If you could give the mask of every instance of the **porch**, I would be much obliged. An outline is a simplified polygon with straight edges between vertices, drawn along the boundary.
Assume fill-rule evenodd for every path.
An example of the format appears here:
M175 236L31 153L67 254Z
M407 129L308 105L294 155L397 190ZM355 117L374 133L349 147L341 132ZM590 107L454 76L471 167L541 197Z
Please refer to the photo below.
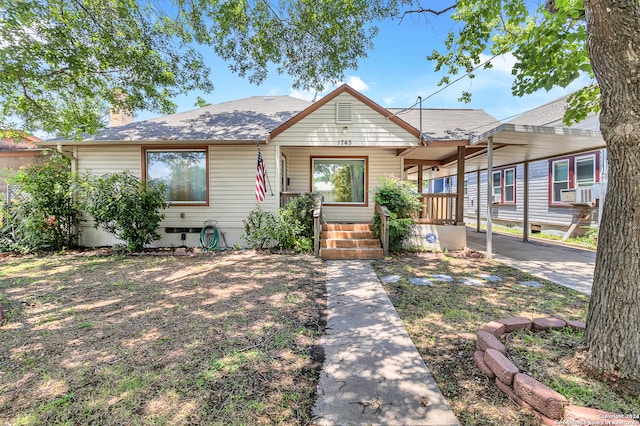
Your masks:
M375 213L380 215L382 222L382 229L379 244L372 245L376 240L369 223L332 224L322 223L322 201L318 199L314 212L314 254L327 259L339 259L352 258L365 259L380 258L388 255L388 233L390 214L386 207L375 204ZM415 225L415 234L407 244L410 247L428 250L461 250L465 248L466 242L464 224L458 210L457 194L423 194L418 196L421 207L414 219ZM289 192L281 192L279 205L283 206L299 197L303 193ZM359 235L366 231L366 235Z

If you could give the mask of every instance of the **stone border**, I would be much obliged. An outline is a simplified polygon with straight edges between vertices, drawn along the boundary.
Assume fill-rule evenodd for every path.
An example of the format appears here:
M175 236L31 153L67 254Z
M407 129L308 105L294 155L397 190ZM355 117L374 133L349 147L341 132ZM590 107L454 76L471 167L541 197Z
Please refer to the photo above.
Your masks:
M490 322L477 332L477 349L474 355L474 361L477 367L491 379L495 379L495 383L501 390L522 407L529 408L544 425L555 426L562 424L599 425L609 424L626 425L640 425L637 421L623 415L589 408L570 405L565 397L544 384L521 372L506 356L506 349L504 345L498 338L511 332L524 329L529 330L559 329L567 327L577 330L585 330L586 326L584 322L576 321L567 321L553 317L529 319L522 317L513 317Z

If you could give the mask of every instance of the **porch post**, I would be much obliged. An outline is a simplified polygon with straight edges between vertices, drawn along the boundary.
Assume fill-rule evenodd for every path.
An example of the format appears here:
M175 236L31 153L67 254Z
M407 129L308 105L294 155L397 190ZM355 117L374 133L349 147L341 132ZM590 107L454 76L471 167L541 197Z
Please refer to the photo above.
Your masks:
M487 213L486 224L487 228L486 237L486 251L488 258L492 258L492 205L493 195L492 180L493 158L493 136L488 137L487 178Z
M527 160L524 164L524 196L523 203L524 203L523 210L523 242L529 242L529 163Z
M457 155L457 188L456 211L456 219L457 225L464 225L464 185L465 163L465 147L459 145Z
M476 193L477 191L476 202L476 231L479 232L481 231L481 184L480 186L481 178L481 170L477 170L477 188Z
M282 175L283 171L281 169L281 150L279 144L275 144L275 153L274 158L276 175L275 180L276 185L277 185L276 189L275 200L275 210L281 206L281 195L282 187L281 189Z
M417 189L419 194L422 194L423 190L423 165L419 165L418 168L418 174Z

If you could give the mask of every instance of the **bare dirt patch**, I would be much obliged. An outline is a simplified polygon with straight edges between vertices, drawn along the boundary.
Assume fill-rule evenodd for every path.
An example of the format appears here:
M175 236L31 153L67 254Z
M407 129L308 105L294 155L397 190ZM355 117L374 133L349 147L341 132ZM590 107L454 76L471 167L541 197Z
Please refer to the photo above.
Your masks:
M118 257L87 253L61 256L3 258L0 276L0 303L8 316L0 329L0 424L104 424L310 424L319 364L312 359L312 349L323 330L325 268L321 261L310 256L247 254L234 253L192 257L154 256Z

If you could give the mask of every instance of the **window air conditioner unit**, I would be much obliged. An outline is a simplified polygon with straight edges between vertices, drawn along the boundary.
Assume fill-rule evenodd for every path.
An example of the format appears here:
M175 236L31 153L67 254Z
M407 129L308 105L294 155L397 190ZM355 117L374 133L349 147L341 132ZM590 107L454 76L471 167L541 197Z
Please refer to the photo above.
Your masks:
M594 204L594 198L592 194L592 187L591 186L587 187L580 187L576 188L576 199L575 204L593 206Z
M492 199L492 203L494 204L502 202L501 201L501 194L494 194Z
M560 201L563 203L575 203L576 197L576 190L574 189L562 189L561 192Z
M594 206L595 204L592 187L580 187L573 189L567 189L561 190L561 203L568 203L578 205Z

